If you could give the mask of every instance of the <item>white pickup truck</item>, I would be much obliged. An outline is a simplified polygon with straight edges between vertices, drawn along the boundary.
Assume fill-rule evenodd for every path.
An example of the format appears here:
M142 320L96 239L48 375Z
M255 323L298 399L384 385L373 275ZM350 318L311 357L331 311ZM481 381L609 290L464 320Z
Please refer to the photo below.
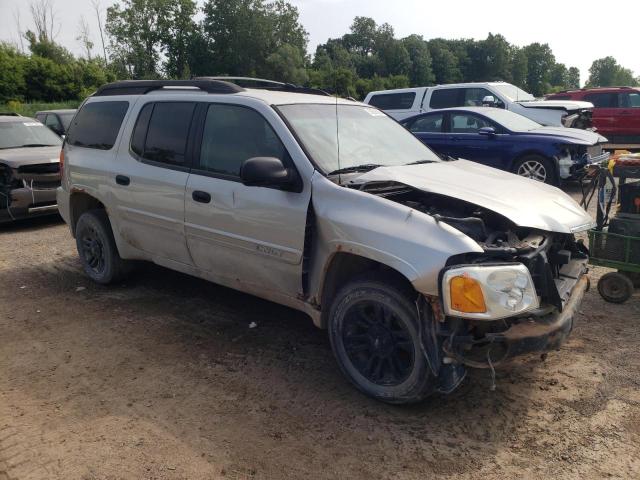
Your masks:
M591 127L592 104L588 102L566 100L558 101L536 100L534 96L515 86L504 82L483 82L479 83L465 83L369 92L363 102L383 110L397 120L402 120L411 116L437 109L467 106L490 106L505 109L520 114L545 126L561 126L586 129Z

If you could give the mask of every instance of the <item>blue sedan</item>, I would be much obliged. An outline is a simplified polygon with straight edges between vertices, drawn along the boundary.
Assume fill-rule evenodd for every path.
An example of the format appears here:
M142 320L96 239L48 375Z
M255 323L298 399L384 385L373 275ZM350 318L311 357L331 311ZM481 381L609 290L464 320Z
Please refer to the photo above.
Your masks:
M521 115L501 109L488 107L463 107L437 110L405 119L400 122L425 144L440 155L470 160L554 185L559 185L561 180L578 177L586 164L605 160L608 156L601 146L608 141L599 134L584 130L560 127L545 127Z

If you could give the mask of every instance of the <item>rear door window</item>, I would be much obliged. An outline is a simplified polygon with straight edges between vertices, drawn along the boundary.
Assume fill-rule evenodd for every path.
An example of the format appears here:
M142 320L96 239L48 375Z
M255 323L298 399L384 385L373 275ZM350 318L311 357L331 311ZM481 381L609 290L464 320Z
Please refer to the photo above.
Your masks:
M144 160L177 166L187 166L186 155L188 137L196 103L192 102L158 102L145 105L140 112L132 135L131 150Z
M114 145L120 129L123 120L129 106L129 102L125 101L108 101L104 102L95 102L85 104L75 117L71 124L66 140L68 144L81 147L105 150L110 150Z
M411 109L415 100L416 94L415 92L401 92L403 93L381 94L377 94L372 96L369 102L369 104L383 110L398 110Z
M430 108L437 109L455 107L462 106L463 99L462 95L464 89L456 88L446 88L442 89L437 89L432 92L430 100Z

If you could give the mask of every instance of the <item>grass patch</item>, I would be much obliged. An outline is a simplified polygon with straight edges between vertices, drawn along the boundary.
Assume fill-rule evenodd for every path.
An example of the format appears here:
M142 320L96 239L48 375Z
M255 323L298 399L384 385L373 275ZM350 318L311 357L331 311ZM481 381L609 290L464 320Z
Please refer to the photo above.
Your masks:
M0 112L12 112L29 117L33 117L37 111L57 109L75 109L80 105L81 101L54 102L50 103L30 103L24 103L12 101L6 104L0 104Z

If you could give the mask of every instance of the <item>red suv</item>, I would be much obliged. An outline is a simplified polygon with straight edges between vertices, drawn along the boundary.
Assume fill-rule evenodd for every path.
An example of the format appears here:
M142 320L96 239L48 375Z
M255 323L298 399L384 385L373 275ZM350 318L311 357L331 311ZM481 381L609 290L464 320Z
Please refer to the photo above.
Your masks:
M545 98L552 100L578 100L591 102L594 106L592 121L598 132L608 138L609 142L616 144L640 144L640 88L624 87L602 87L598 88L585 88L578 90L565 91L549 95Z

